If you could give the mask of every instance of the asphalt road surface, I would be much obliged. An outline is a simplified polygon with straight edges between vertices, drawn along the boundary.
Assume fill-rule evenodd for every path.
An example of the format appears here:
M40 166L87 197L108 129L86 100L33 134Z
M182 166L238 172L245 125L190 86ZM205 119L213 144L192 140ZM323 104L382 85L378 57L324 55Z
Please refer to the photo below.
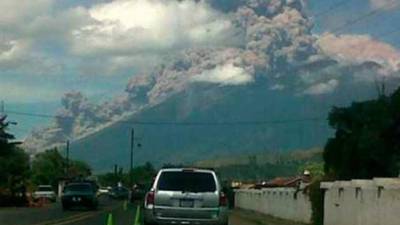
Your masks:
M99 206L98 210L75 209L70 211L63 211L60 202L49 204L40 208L12 208L0 209L0 225L106 225L109 214L112 214L114 223L112 225L133 225L136 212L136 205L128 205L124 208L124 202L112 200L106 197L101 197L99 200Z
M112 225L134 225L137 212L137 205L131 204L125 204L124 201L118 201L110 199L106 197L99 198L99 206L98 210L94 210L78 209L70 211L63 211L60 202L54 203L41 208L0 208L0 225L107 225L108 218L111 213L113 221ZM301 225L296 223L274 219L246 211L234 210L230 216L230 225Z

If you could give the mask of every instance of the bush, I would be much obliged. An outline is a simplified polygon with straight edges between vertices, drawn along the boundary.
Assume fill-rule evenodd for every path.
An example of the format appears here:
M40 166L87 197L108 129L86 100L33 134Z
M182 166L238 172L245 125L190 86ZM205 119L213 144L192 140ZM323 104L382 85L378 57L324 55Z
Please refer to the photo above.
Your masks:
M315 179L309 187L309 194L312 207L312 221L313 225L323 225L324 213L324 190L320 189L320 185L323 180L322 178L317 178L319 179Z

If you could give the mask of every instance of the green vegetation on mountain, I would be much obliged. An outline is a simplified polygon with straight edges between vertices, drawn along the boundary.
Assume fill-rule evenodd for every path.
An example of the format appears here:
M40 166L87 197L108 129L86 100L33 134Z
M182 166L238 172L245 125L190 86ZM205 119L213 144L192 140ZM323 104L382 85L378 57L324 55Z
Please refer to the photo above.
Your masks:
M307 169L314 173L321 173L317 168L322 168L322 150L315 147L314 149L277 154L267 152L253 155L240 155L233 157L200 161L194 164L195 166L215 168L216 170L224 180L258 181L263 181L275 178L276 177L285 177L296 176L302 173L304 169Z

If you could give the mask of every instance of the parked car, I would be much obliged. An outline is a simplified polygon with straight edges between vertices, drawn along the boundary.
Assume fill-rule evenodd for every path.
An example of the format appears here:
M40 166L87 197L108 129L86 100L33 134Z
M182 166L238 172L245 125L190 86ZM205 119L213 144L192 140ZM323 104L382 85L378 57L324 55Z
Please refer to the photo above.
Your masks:
M144 206L144 225L165 224L190 224L217 225L228 225L228 217L227 198L222 191L222 188L214 171L206 169L190 169L183 168L179 169L164 169L160 170L151 189L146 195Z
M110 194L110 192L112 188L110 187L100 187L98 190L98 195L106 195Z
M128 189L126 187L118 186L117 187L113 187L110 192L110 196L115 199L129 199L129 194L130 194Z
M32 195L34 201L37 201L41 199L46 199L51 201L52 202L56 202L56 194L52 186L50 185L39 185L37 189Z
M73 207L84 207L92 209L97 209L98 205L98 201L96 192L97 188L92 184L83 182L85 183L70 183L65 186L63 194L61 199L62 201L62 207L64 210L68 210Z
M142 184L136 184L132 187L131 194L131 202L143 200L145 196L148 189L146 189L146 186Z

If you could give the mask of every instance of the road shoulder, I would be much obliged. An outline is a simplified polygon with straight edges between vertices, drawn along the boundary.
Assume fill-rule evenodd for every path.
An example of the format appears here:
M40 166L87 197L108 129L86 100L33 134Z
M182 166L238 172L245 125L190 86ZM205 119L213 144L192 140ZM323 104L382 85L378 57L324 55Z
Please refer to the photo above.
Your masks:
M307 225L307 224L290 221L284 220L258 213L252 211L239 209L236 209L232 211L230 218L230 225Z

